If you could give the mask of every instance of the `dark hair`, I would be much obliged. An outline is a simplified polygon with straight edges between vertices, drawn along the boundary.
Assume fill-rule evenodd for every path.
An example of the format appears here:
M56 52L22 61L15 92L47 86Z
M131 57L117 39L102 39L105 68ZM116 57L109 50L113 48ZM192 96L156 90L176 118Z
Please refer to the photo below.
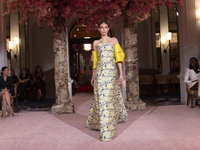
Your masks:
M102 21L98 24L99 28L101 24L104 23L108 25L109 28L109 24L105 21Z
M40 72L42 76L43 74L41 67L39 65L37 66L36 67L34 76L36 76L38 72L37 71L38 66L40 68Z
M4 70L8 68L7 66L3 66L1 70L1 71L5 71ZM2 75L4 74L1 72L1 76Z
M193 57L191 59L190 57L190 62L189 69L192 69L197 73L199 73L199 69L198 71L199 67L199 64L197 58ZM195 68L197 70L194 70L194 69L191 65L191 61L193 58L196 62Z
M22 68L21 71L21 75L23 75L22 71L25 70L27 75L27 71L26 68Z

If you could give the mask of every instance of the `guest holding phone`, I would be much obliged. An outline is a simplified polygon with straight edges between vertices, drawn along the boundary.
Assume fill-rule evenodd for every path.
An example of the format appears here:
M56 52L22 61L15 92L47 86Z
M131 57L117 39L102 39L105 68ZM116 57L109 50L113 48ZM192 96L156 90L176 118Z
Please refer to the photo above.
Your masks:
M34 84L37 90L38 94L38 100L41 100L39 99L43 96L42 95L45 91L46 82L45 75L44 75L40 66L37 66L35 70L34 79Z

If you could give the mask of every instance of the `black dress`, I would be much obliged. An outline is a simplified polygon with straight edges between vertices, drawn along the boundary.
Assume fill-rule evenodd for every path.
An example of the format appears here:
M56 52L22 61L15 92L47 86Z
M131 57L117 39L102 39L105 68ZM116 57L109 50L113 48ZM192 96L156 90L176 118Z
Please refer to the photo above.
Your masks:
M13 78L8 76L7 77L6 81L4 81L3 76L0 76L0 91L3 89L7 88L8 89L10 94L13 95L14 95L14 85Z
M14 78L13 79L15 85L18 81L18 79L16 75L10 77Z
M27 97L26 90L29 85L28 82L24 82L26 83L20 83L20 90L19 95L22 96L24 97L22 98L23 100L27 99ZM18 77L22 80L27 79L30 77L26 74L24 78L23 75L21 75Z
M42 80L43 76L43 75L42 73L40 78L40 76L37 76L35 83L35 85L36 89L40 89L42 93L45 93L45 90L46 82ZM35 77L36 77L36 76L35 75Z

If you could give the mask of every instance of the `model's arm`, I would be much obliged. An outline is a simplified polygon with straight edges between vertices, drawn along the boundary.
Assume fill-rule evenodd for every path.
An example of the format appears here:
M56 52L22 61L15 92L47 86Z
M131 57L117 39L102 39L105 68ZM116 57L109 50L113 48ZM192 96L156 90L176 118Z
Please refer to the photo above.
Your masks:
M120 74L119 79L119 84L122 84L124 80L123 77L122 64L123 63L117 63L119 70Z
M93 68L92 73L91 85L94 86L94 76L96 68ZM96 53L97 51L96 50L96 46L98 42L98 41L95 40L93 43L93 49ZM93 64L94 66L94 63Z
M123 77L122 64L123 62L122 61L118 61L117 63L119 70L120 75L119 78L119 84L122 84L124 80ZM116 44L118 44L118 40L115 38L113 38L113 42L114 46Z

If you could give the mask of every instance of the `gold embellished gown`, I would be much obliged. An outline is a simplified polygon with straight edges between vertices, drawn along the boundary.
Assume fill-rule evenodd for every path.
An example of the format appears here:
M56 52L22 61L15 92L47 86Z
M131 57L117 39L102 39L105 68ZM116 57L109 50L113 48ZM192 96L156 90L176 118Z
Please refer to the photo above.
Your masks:
M116 134L116 124L120 122L127 122L127 112L125 108L120 88L119 81L118 73L116 63L120 61L123 63L124 58L124 54L119 44L114 45L110 43L102 43L97 46L97 52L93 51L92 56L93 65L93 69L96 68L94 76L94 96L86 123L86 127L95 130L100 130L100 141L111 141L113 136Z

